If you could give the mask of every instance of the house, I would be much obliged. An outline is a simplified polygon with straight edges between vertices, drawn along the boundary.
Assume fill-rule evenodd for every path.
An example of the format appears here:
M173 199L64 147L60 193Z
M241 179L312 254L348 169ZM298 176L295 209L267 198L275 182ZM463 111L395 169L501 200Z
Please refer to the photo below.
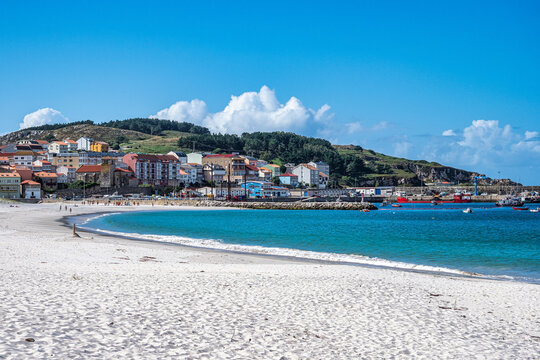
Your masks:
M41 193L41 184L35 181L30 180L26 180L21 183L22 190L21 194L23 198L28 199L40 199L42 198Z
M27 150L25 151L17 151L13 157L13 164L16 165L20 165L27 166L31 167L33 162L35 159L36 155L33 151Z
M0 172L0 198L16 199L20 198L21 179L20 175L16 172Z
M180 176L179 170L181 165L179 160L175 157L170 155L161 155L139 154L130 153L123 156L123 161L141 184L145 184L169 186L176 186L180 184L179 178Z
M307 164L299 164L293 168L292 174L298 176L298 180L299 184L303 184L309 186L318 187L319 183L319 170L315 167L311 165Z
M203 167L203 174L204 180L208 182L212 182L216 184L219 184L224 181L224 176L225 178L226 173L225 169L220 165L216 164L204 164Z
M54 141L48 145L48 150L49 154L53 154L66 153L68 152L68 144L64 142L58 141Z
M76 178L76 170L78 169L72 166L68 166L62 165L62 166L57 167L56 172L59 177L58 178L58 183L71 183L75 182Z
M93 139L88 137L84 137L84 136L77 140L77 150L90 151L91 144L93 143Z
M41 171L43 172L36 172L33 174L34 178L35 178L39 179L44 188L49 188L47 189L55 190L57 189L58 179L58 174L49 172L45 172Z
M10 164L10 160L9 157L5 156L0 156L0 165L8 165Z
M326 188L328 185L329 179L328 175L320 171L319 172L319 188L322 189L326 189Z
M317 162L312 161L307 164L313 166L316 168L321 172L327 175L328 176L330 176L330 169L329 164L326 163L321 161L317 161Z
M245 176L245 180L248 181L255 181L259 179L259 168L253 165L247 164L245 166L246 175Z
M187 163L190 164L197 164L201 165L203 164L202 161L203 158L208 155L213 155L210 153L198 152L195 152L187 154Z
M241 157L235 154L214 154L210 155L207 155L202 158L203 165L210 164L219 165L225 169L224 181L236 182L237 183L243 181L246 174L246 164L243 157Z
M282 185L286 185L294 187L297 187L299 183L298 180L298 176L291 173L286 173L279 176L281 186Z
M204 176L203 166L199 164L195 163L190 163L179 166L181 167L179 168L185 172L186 172L188 181L183 183L186 184L191 184L202 183Z
M77 168L80 166L80 160L79 162L80 157L79 153L71 152L65 152L61 153L49 153L49 160L53 166L57 167L62 166L71 166Z
M35 172L42 171L51 172L53 167L51 163L52 162L50 162L46 160L35 160L32 164L32 170Z
M62 141L68 145L68 151L72 152L73 151L77 151L78 147L78 142L70 139L65 139Z
M105 142L99 141L95 141L90 144L90 151L95 152L108 152L109 150L109 144Z
M36 140L37 144L39 144L41 146L42 150L48 150L48 148L49 142L45 140Z
M264 167L260 167L259 170L259 180L261 181L265 181L269 182L272 181L272 171L271 171Z
M175 157L179 160L181 164L187 164L188 160L187 155L183 152L176 151L171 151L166 155L170 155Z
M296 165L293 163L287 163L284 165L286 170L284 171L287 173L292 173L292 171Z
M255 197L259 198L263 197L263 190L272 188L273 184L269 182L257 181L250 181L248 182L242 183L241 182L240 187L247 190L248 197Z
M111 159L105 159L101 165L84 165L75 171L76 181L83 181L89 183L99 183L101 187L116 187L116 188L133 185L131 182L132 172L129 170L115 167Z
M17 172L21 178L21 182L27 180L32 180L33 175L33 171L30 167L19 165L15 165L17 166L13 166L11 171Z
M89 165L101 165L103 157L109 157L113 158L116 167L121 167L127 169L127 165L123 163L123 158L125 155L124 153L110 152L97 152L79 151L78 156L79 159L78 166Z
M272 172L272 179L273 177L277 177L281 174L280 167L280 166L275 164L269 164L262 166Z

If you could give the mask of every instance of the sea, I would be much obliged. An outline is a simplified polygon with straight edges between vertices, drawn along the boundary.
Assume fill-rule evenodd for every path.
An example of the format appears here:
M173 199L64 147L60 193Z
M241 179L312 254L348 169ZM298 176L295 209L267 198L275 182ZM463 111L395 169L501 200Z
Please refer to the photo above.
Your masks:
M495 207L493 203L470 203L466 204L403 204L401 208L386 206L370 212L334 210L177 210L118 213L92 218L83 223L84 228L152 241L157 241L202 247L274 255L299 257L320 260L399 268L415 271L433 271L452 274L478 274L486 277L540 283L540 213ZM463 212L468 206L474 211L468 214ZM536 204L529 204L529 208L536 208Z

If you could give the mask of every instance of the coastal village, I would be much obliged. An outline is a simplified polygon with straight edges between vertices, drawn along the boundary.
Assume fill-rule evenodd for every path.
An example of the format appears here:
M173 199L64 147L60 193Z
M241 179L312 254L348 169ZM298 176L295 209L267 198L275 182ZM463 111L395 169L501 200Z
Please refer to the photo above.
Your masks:
M307 163L278 165L249 156L236 153L228 154L170 152L166 154L123 153L110 148L108 143L81 136L78 140L66 139L61 141L25 140L0 147L0 197L11 199L38 199L63 195L68 198L82 190L98 197L106 190L107 194L122 193L171 196L180 197L199 197L219 199L242 200L249 198L261 199L318 196L334 196L347 195L352 191L367 195L392 195L393 187L342 189L329 187L330 166L322 161L312 161ZM155 193L149 193L147 189L152 189Z
M330 181L331 169L327 163L313 159L309 162L296 164L275 164L240 153L228 153L222 154L198 152L187 153L175 151L164 154L126 153L111 148L108 143L83 136L76 140L70 139L49 142L41 139L27 140L0 146L0 198L36 201L46 198L73 200L85 198L101 198L118 199L133 198L146 199L150 198L199 199L239 201L251 200L266 201L285 201L322 198L336 200L365 198L373 202L380 202L400 196L412 195L417 189L409 189L409 194L402 188L390 186L356 187L340 187ZM448 188L448 193L440 191L425 194L430 195L450 195L454 192L451 188L452 183L431 184L433 188L443 189ZM485 198L493 194L484 193L482 200L497 200L498 198ZM524 196L537 196L536 192L524 191Z

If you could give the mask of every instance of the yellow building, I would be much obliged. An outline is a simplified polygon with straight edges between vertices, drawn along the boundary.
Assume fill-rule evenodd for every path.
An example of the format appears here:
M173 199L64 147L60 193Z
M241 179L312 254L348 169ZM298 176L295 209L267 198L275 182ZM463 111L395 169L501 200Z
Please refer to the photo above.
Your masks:
M77 169L78 167L79 169L79 154L77 153L64 153L57 156L52 157L51 162L52 165L56 167L65 166L73 167Z
M92 142L90 146L90 151L95 152L108 152L109 150L109 144L105 142L97 141L93 142Z

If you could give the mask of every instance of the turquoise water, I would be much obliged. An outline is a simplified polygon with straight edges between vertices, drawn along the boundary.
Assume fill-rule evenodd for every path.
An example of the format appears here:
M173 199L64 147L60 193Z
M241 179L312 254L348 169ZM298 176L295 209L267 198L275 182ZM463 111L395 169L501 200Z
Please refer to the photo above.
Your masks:
M494 208L493 204L447 204L436 206L417 204L400 208L384 207L379 210L366 213L358 211L333 211L245 210L169 211L126 213L100 217L90 221L85 225L90 228L133 234L149 234L212 240L206 244L226 245L231 244L312 251L326 253L359 255L399 262L445 268L498 276L504 275L527 281L540 282L540 214L503 208ZM467 207L474 208L473 214L464 214L461 210ZM287 255L295 254L288 250Z

